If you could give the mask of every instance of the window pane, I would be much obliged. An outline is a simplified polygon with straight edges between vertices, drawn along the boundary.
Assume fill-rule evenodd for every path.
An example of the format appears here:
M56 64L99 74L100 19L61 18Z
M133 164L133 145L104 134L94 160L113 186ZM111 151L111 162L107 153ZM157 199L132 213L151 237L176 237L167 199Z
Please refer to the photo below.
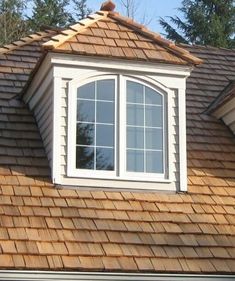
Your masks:
M114 122L114 103L110 102L97 102L97 123L106 123L113 124Z
M94 99L95 99L95 82L92 82L78 88L77 93L77 98Z
M127 81L127 102L130 103L142 103L144 102L143 85L140 84L135 82Z
M140 126L144 126L144 106L140 105L135 105L131 104L133 105L127 105L127 125Z
M146 129L146 149L162 150L163 148L163 144L162 129Z
M160 106L147 106L146 104L146 126L153 127L162 127L163 123L162 125L162 107Z
M127 147L129 148L133 148L144 149L144 128L134 127L128 127L127 132Z
M163 153L161 152L151 151L147 151L146 154L146 172L149 173L163 173Z
M110 125L96 125L96 145L99 146L106 146L113 147L114 145L114 126Z
M97 148L96 151L96 169L99 170L114 170L114 149L104 148Z
M93 145L94 143L94 129L95 129L93 124L81 123L77 123L77 144L82 145Z
M127 153L127 171L132 172L144 172L144 151L130 150L128 150Z
M92 147L87 147L77 146L76 151L76 168L79 169L94 169L94 148Z
M97 100L103 100L114 101L115 97L115 80L111 79L107 80L105 80L97 81Z
M77 121L92 122L96 121L95 120L95 102L93 101L82 100L78 100L77 103Z
M152 89L148 87L145 87L145 103L148 104L158 105L162 105L162 96L158 93Z

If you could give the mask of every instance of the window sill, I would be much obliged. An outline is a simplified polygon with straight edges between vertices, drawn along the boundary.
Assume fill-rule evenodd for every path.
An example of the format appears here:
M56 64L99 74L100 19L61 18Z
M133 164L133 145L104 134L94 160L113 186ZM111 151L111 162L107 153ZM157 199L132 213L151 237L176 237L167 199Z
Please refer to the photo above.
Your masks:
M95 180L95 179L99 180L110 181L110 180L117 181L136 182L142 182L161 183L171 183L173 180L169 178L165 178L163 175L159 175L154 177L149 176L148 174L137 176L122 176L106 175L91 175L91 171L88 176L88 174L74 173L70 173L66 176L74 179L78 179L91 180L89 179Z

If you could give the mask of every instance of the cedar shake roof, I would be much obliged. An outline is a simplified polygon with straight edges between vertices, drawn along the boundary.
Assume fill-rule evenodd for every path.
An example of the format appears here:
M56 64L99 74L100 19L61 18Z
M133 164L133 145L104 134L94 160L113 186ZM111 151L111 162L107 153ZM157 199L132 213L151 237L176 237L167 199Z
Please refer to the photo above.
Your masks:
M46 158L42 142L33 115L21 99L20 94L42 54L41 45L52 37L48 32L49 39L44 36L17 46L0 56L0 231L0 269L23 269L142 272L185 273L235 273L235 139L227 127L220 121L204 113L208 106L235 77L235 51L208 47L182 46L192 54L204 60L203 64L195 68L187 83L187 133L188 165L188 193L169 194L153 192L130 192L72 189L53 186L50 179L48 162Z
M156 62L163 62L173 64L178 64L182 65L189 64L194 65L202 63L202 61L185 50L176 46L175 44L161 37L160 35L150 31L145 27L128 18L122 16L115 12L101 11L91 15L66 29L54 36L49 41L44 43L43 48L59 52L76 54L94 56L102 56L106 58L116 58Z

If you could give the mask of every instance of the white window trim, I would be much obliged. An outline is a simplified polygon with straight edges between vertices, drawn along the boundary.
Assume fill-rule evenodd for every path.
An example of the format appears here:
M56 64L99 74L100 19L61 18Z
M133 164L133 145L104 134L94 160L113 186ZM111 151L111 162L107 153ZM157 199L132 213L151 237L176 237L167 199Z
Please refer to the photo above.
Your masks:
M136 75L123 75L119 73L111 74L113 73L95 73L93 72L89 75L74 79L69 82L68 105L68 142L67 165L67 175L74 178L97 179L104 179L118 180L156 182L172 182L171 163L171 123L172 121L169 112L171 109L171 101L172 91L166 88L161 84L147 77ZM89 82L100 80L101 79L115 79L116 84L115 95L115 163L116 171L79 170L75 168L76 158L76 105L77 88ZM119 124L124 125L126 120L125 112L126 112L125 108L126 102L124 94L117 94L126 92L126 81L129 80L135 81L152 88L164 96L164 104L163 108L166 109L165 118L165 127L167 131L167 136L165 133L164 147L166 145L164 161L164 167L165 171L164 174L126 172L126 126L119 126ZM122 104L122 111L118 113L119 104ZM119 158L120 163L116 162ZM116 131L121 128L120 132ZM118 135L120 139L116 139ZM119 100L116 99L119 95ZM125 165L120 165L121 163Z

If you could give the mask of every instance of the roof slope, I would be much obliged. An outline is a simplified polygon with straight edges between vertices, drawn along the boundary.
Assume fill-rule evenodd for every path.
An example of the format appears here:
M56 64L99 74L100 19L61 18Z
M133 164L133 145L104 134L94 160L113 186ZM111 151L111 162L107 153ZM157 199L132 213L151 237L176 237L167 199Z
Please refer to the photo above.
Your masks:
M156 61L174 64L200 64L202 61L196 57L192 56L189 52L177 46L173 43L163 38L158 34L150 31L142 25L136 23L132 20L119 15L118 13L114 12L99 11L93 15L88 16L88 18L82 20L59 33L43 44L44 48L60 52L77 54L94 56L95 55L106 57L149 61Z
M45 153L39 132L33 116L21 99L20 94L27 83L30 75L42 56L42 51L41 44L46 41L57 32L52 30L31 35L0 49L0 126L1 130L0 135L0 163L4 165L4 168L2 168L0 174L5 174L5 165L10 165L11 167L20 178L21 174L25 175L26 171L28 175L35 175L48 176L49 172L47 160L45 158ZM1 177L1 184L7 184L11 182L10 178L6 177ZM16 180L11 183L19 183L20 179ZM37 159L37 164L35 164L35 156Z
M223 123L203 113L208 106L227 84L235 78L235 51L223 50L211 48L183 46L191 52L206 62L195 69L188 80L187 101L188 169L189 192L185 194L167 194L132 192L117 192L59 189L51 185L48 172L49 170L42 143L32 114L23 103L18 94L23 88L40 55L42 39L25 45L1 56L0 81L0 196L0 268L67 270L176 272L185 273L235 273L235 138Z

